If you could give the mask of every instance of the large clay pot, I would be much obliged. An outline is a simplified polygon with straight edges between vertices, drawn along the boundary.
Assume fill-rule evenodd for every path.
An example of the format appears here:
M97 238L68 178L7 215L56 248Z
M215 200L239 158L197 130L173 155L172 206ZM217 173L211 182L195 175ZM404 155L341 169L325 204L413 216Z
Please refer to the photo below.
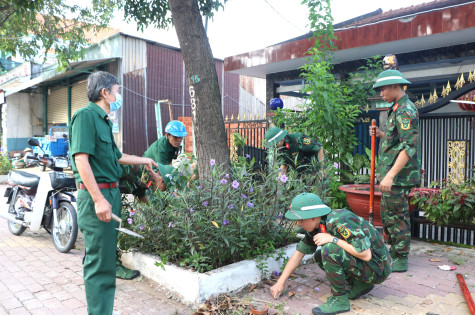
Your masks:
M345 192L347 201L351 210L356 214L362 217L368 221L369 219L370 184L352 184L350 185L343 185L339 186L340 190ZM382 227L382 224L380 212L381 192L379 190L379 185L375 185L374 202L374 216L373 225L378 227ZM416 207L416 205L410 205L409 211L412 212ZM409 201L413 196L412 191L409 196Z

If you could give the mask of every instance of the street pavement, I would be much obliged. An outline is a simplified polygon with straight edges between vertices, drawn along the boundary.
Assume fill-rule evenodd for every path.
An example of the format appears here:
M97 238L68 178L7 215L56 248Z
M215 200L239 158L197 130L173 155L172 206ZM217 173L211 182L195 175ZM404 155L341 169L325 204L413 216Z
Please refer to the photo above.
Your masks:
M6 220L0 218L0 315L7 314L87 314L87 309L82 272L82 258L84 254L84 241L80 233L75 247L67 254L59 253L55 248L47 231L32 232L27 229L21 236L14 236L9 232ZM351 311L347 314L452 314L457 315L470 313L457 280L456 273L464 275L468 288L475 300L475 250L428 243L419 241L413 241L409 261L409 270L405 273L394 273L385 281L364 297L351 302ZM300 267L295 273L296 277L288 281L285 293L277 300L272 299L269 293L270 281L262 281L257 285L229 295L232 301L227 314L249 314L250 306L244 306L244 312L238 310L237 304L247 305L259 302L271 303L269 314L311 314L311 309L325 302L330 295L330 288L323 272L315 263L309 263ZM114 310L121 314L193 314L197 309L182 303L172 294L152 281L143 277L132 280L118 280ZM456 267L456 271L445 271L438 268L442 264ZM5 198L1 197L0 212L5 208ZM2 196L6 185L0 185L0 196Z

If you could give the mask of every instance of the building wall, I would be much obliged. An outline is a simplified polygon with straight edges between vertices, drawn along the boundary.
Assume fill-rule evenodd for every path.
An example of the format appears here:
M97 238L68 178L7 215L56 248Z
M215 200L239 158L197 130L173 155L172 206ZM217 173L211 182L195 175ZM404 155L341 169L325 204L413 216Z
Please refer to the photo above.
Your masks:
M6 102L2 107L2 128L4 132L2 139L2 149L9 152L23 150L28 146L27 141L31 136L37 136L42 134L43 104L43 97L41 94L31 93L16 93L7 97Z

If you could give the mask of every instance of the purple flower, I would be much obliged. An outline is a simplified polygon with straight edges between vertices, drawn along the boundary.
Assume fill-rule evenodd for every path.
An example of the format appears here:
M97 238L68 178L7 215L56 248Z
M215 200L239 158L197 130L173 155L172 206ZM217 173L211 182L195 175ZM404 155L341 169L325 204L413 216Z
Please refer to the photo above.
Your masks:
M202 203L203 206L207 206L208 205L208 201L206 201Z
M141 229L139 230L143 230L144 228L144 226L142 224L139 228Z
M233 204L229 204L228 207L229 209L233 209L234 208Z
M280 181L284 183L286 183L286 182L288 179L289 178L285 175L281 175L280 177Z
M129 215L131 218L134 214L135 216L135 211L131 211Z
M251 186L249 190L251 193L254 191L253 187Z
M339 168L339 164L336 162L334 162L333 166L338 169Z
M245 154L246 159L247 158L251 158L252 157L248 154Z
M227 225L229 222L230 221L224 220L223 223L223 225Z
M234 180L232 184L232 187L236 189L239 187L239 182L236 180Z
M279 214L277 216L280 220L282 217L282 215L279 211Z
M276 276L280 276L280 273L277 271L273 271L273 275Z
M213 166L215 165L215 159L211 159L210 161L210 165Z
M226 178L229 178L229 174L227 172L225 175Z
M127 219L128 224L132 224L133 222L134 221L130 218Z
M201 189L201 186L196 186L197 189Z
M249 202L247 203L247 207L253 208L251 207L253 207L253 203Z
M195 210L192 208L190 208L189 212L190 210L190 213L193 213Z
M158 231L158 228L154 228L153 231Z
M317 287L316 287L313 289L317 292L320 292L320 289Z
M244 200L245 199L248 197L244 194L241 194L241 196Z
M227 180L225 179L223 179L219 182L222 184L226 184L227 182Z
M172 222L169 222L168 226L169 228L173 228L174 226Z

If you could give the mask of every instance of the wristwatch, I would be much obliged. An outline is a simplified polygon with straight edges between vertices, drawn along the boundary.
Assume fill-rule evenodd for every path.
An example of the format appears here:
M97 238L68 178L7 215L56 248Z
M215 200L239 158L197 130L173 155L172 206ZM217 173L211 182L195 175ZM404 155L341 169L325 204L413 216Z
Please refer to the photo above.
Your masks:
M332 243L337 244L338 240L340 240L336 237L334 237L332 241Z

